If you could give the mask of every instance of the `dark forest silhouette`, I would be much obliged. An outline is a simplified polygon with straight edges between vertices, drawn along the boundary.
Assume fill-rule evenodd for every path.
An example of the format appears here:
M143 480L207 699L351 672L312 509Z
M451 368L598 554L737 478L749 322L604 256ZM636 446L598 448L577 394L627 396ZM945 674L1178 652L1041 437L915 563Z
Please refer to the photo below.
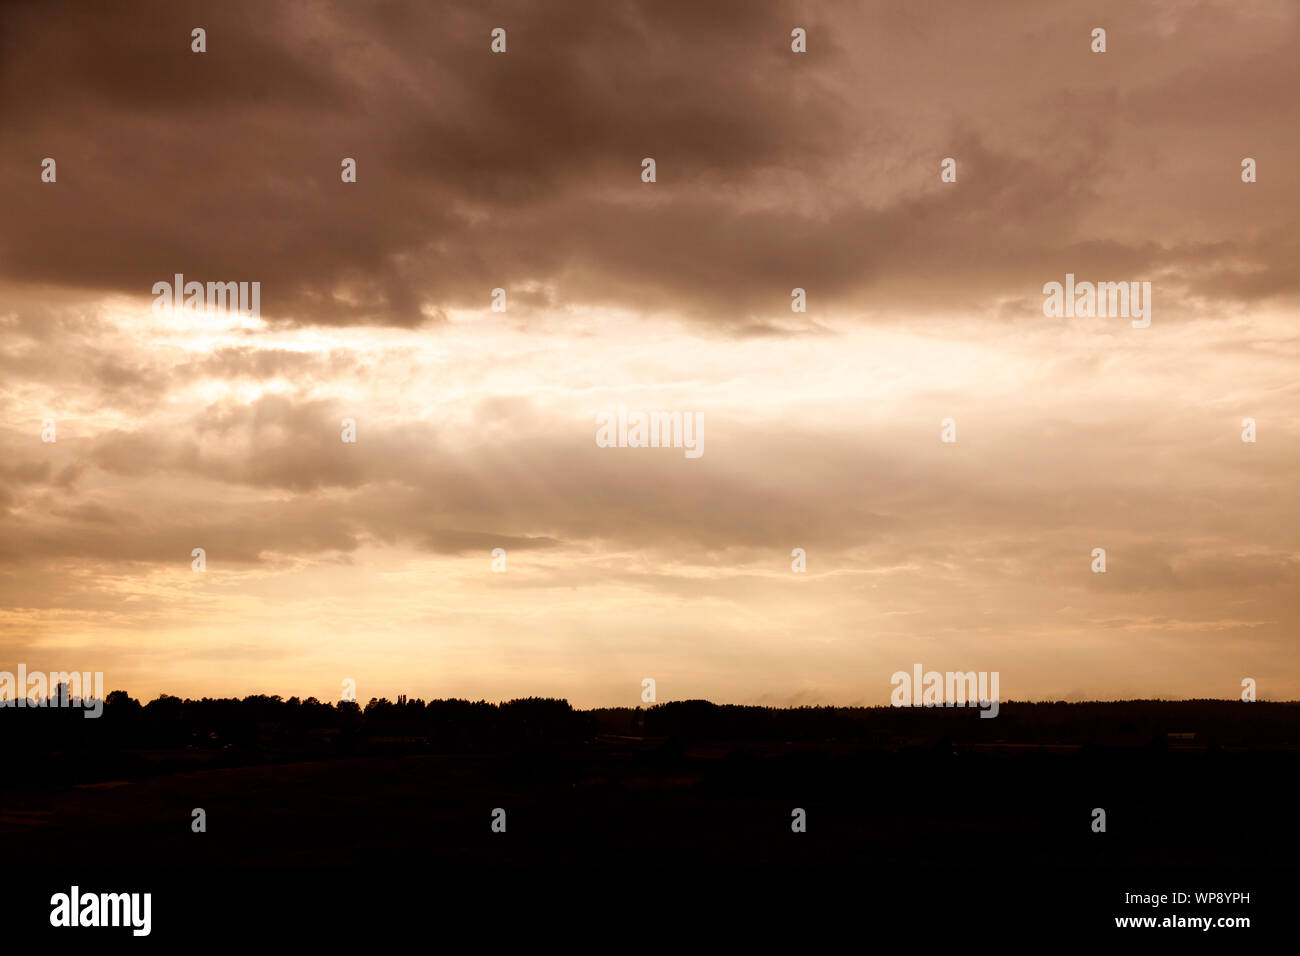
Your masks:
M88 720L81 709L0 708L0 746L47 781L83 782L110 777L132 777L198 765L233 766L249 763L420 753L496 753L563 751L622 746L676 753L698 741L895 751L931 748L942 750L1053 747L1065 749L1230 752L1300 746L1300 703L1224 701L1220 700L1004 703L997 719L979 719L977 710L960 708L816 707L781 708L714 704L703 700L667 702L646 707L576 710L565 699L527 698L503 702L372 698L366 705L261 695L235 698L183 699L165 694L143 705L120 689L107 694L102 717Z

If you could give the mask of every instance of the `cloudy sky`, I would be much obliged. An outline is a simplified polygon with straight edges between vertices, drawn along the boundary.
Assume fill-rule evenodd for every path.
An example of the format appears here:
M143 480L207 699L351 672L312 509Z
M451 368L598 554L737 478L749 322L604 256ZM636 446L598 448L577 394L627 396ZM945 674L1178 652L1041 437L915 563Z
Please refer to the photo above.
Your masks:
M1236 697L1249 676L1263 698L1300 698L1300 66L1300 9L1290 0L1171 2L563 2L131 2L118 4L6 3L0 21L0 669L95 670L136 696L271 693L337 699L347 677L359 696L566 697L581 706L640 704L642 678L656 679L659 698L771 704L886 704L894 670L999 670L1002 698ZM596 414L616 406L703 414L703 450L596 447ZM1083 280L1152 282L1152 319L1044 317L1044 283ZM152 309L154 282L260 281L260 318ZM807 54L790 51L793 28L807 30ZM1107 29L1107 52L1091 53L1093 27ZM192 28L205 28L207 53L191 53ZM507 30L507 52L490 51L492 28ZM341 182L342 158L356 159L357 182ZM1242 158L1256 160L1258 182L1242 183ZM806 289L807 312L790 310L794 287ZM807 573L792 572L793 548L806 549ZM642 182L642 158L656 159L656 182ZM1242 419L1255 419L1258 441L1242 442ZM357 442L341 441L342 419L355 419Z

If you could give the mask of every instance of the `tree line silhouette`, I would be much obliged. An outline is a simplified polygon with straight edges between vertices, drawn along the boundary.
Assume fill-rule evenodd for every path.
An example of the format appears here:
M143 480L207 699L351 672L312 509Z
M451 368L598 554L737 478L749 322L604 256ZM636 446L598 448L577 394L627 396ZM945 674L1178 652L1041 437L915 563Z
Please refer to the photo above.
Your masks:
M0 749L32 770L68 780L147 775L193 765L218 765L402 753L492 753L565 751L644 740L673 751L707 740L887 750L991 746L1062 745L1087 749L1188 747L1241 750L1300 746L1300 703L1246 702L1220 700L1004 703L997 719L980 719L975 708L775 707L714 704L703 700L666 702L647 707L576 710L564 699L532 697L497 703L459 699L373 698L365 705L265 695L230 698L185 699L165 694L144 704L118 689L105 696L103 716L88 720L79 708L0 708Z

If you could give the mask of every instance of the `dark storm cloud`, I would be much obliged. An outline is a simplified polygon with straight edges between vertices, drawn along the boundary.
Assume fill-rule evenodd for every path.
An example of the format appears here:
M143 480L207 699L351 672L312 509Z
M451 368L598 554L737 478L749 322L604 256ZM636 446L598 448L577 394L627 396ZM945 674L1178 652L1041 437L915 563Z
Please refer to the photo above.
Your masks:
M414 325L458 307L485 308L491 288L539 283L549 291L515 296L514 307L601 305L676 313L746 334L789 314L789 289L807 287L816 309L878 313L907 307L979 309L1008 296L1035 312L1042 283L1070 271L1117 279L1165 275L1172 298L1250 301L1296 293L1294 176L1287 176L1285 144L1295 145L1297 16L1285 8L1103 4L1084 19L1067 4L755 4L736 1L548 4L249 3L9 4L1 15L0 98L6 125L0 172L7 185L0 265L4 279L139 294L178 271L199 280L260 280L268 319L297 323ZM1145 228L1148 212L1185 201L1206 209L1200 229ZM1092 20L1109 25L1112 51L1099 57L1086 51ZM1257 155L1265 170L1250 188L1236 178L1241 155ZM789 52L791 26L809 29L809 54ZM938 161L958 158L959 183L940 185ZM58 159L58 184L39 183L41 157ZM509 53L489 53L489 30L508 29ZM359 183L339 182L341 157L358 159ZM659 161L659 182L640 183L641 157ZM208 53L189 52L191 27L207 29ZM125 383L131 370L103 369L103 377Z

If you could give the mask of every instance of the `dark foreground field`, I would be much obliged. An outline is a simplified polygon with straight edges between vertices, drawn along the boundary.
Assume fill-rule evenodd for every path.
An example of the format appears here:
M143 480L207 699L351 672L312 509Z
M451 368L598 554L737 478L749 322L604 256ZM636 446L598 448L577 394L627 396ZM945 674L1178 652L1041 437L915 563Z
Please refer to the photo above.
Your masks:
M537 701L506 719L479 714L472 734L426 723L430 706L396 715L369 708L355 725L322 735L268 721L212 723L197 706L180 721L195 742L179 745L169 721L113 736L110 712L73 747L29 734L24 772L0 784L0 840L10 870L3 925L16 931L48 920L50 894L70 887L153 892L155 937L202 925L214 932L276 926L289 937L363 929L377 918L431 920L447 929L509 931L492 914L632 927L651 917L661 929L699 918L730 931L812 933L843 921L866 933L979 921L981 939L1008 939L1024 933L1115 934L1114 916L1152 914L1152 906L1125 905L1125 893L1250 892L1250 903L1156 907L1155 912L1253 917L1251 929L1210 929L1231 942L1261 939L1289 919L1300 852L1297 792L1300 706L1203 702L1004 706L997 720L979 720L977 710L784 712L688 704L649 711L574 712ZM205 810L207 832L192 832L193 809ZM791 832L796 807L806 814L806 832ZM1106 811L1106 832L1093 832L1095 808ZM505 810L505 833L491 829L495 809Z

